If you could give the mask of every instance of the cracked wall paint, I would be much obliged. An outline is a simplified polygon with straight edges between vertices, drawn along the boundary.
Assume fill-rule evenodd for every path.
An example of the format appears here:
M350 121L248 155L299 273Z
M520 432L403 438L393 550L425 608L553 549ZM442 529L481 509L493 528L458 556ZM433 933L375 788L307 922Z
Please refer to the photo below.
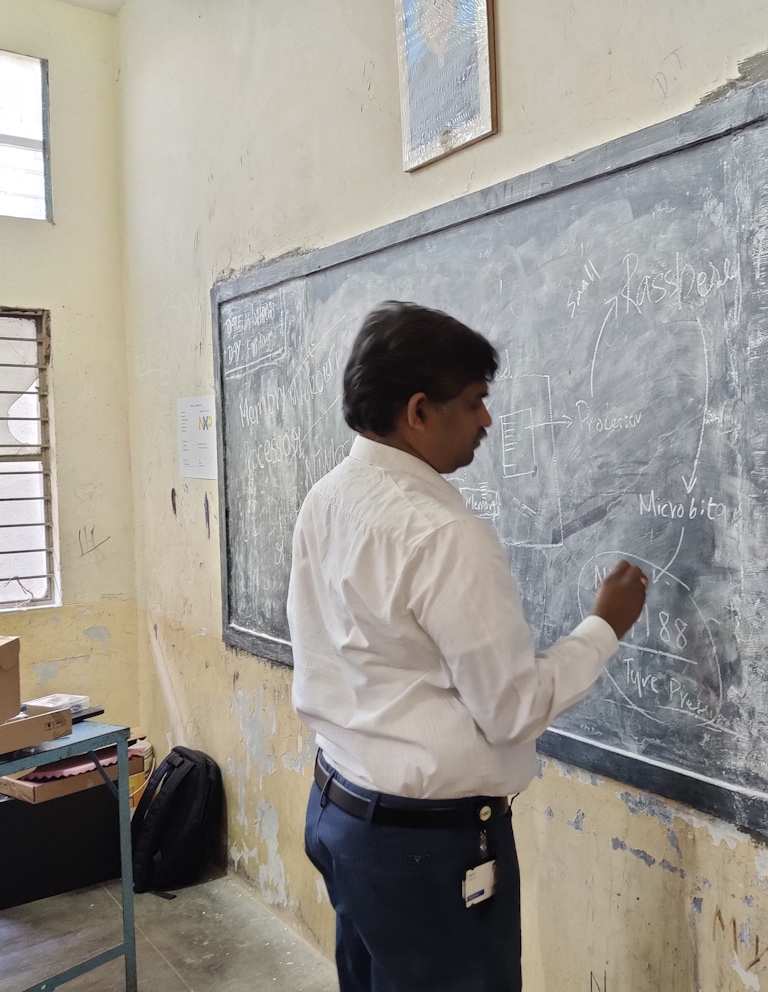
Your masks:
M550 757L548 758L540 758L540 763L543 769L550 763L561 777L569 779L577 775L577 771L576 766L567 763L555 758Z
M550 763L563 778L574 778L583 784L595 787L602 787L605 783L605 777L552 757L539 754L539 778L543 770Z
M230 756L227 761L227 778L229 782L234 782L236 791L235 814L236 821L244 833L247 831L249 824L246 809L247 809L246 788L246 775L245 770L242 765Z
M624 841L617 837L612 838L612 846L614 850L627 851L644 863L649 867L653 867L656 863L656 859L645 851L641 849L630 848Z
M677 836L674 830L670 828L667 834L667 838L670 845L675 851L677 855L679 860L682 860L682 854Z
M582 810L578 810L576 816L573 820L569 820L567 824L577 831L583 831L584 818L585 818L584 812Z
M760 838L744 837L733 847L727 843L713 844L705 816L682 806L611 783L597 791L571 774L563 777L551 762L542 781L531 784L521 811L531 812L532 820L515 819L520 850L529 852L520 863L529 941L541 934L539 953L545 965L528 983L539 992L548 987L571 987L572 966L552 963L545 950L552 935L550 919L566 897L571 912L591 920L586 948L573 939L567 952L581 961L588 980L590 963L595 976L607 973L607 987L643 986L642 969L653 976L652 986L682 992L718 992L765 986L768 969L768 900L762 893L768 886L756 867L768 873L768 862ZM569 878L550 866L568 848L568 862L578 878ZM637 940L622 941L609 920L614 913L622 920L622 932L636 934ZM574 843L575 810L585 811L583 829ZM609 915L598 920L597 906L610 906ZM726 825L725 836L733 841L739 832ZM615 853L605 857L607 843ZM740 964L732 962L734 947ZM672 963L669 948L675 947Z
M662 859L659 863L659 867L665 871L685 877L685 872L679 867L674 865L666 859Z
M261 800L258 805L256 821L258 832L267 849L267 860L259 865L258 880L263 898L270 904L286 905L287 899L287 891L284 865L279 854L278 832L279 828L278 812L271 803Z
M731 964L732 969L742 982L745 987L759 992L760 988L760 982L757 975L749 972L744 968L735 952L734 952Z
M758 874L761 878L768 879L768 848L762 848L755 856L755 868Z
M109 631L104 626L92 626L85 629L84 634L90 640L95 640L101 642L107 651L111 650L111 636Z
M235 871L245 874L249 878L253 878L252 874L248 870L248 865L254 862L258 863L258 848L252 848L244 847L238 848L232 843L228 849L228 856L230 864Z
M296 757L292 757L287 750L281 754L281 760L284 766L290 770L302 773L310 766L314 764L315 757L317 750L314 735L310 733L305 737L301 732L297 736L297 752Z
M750 946L752 942L751 931L751 922L748 918L740 928L738 935L739 942L744 946Z
M621 791L616 793L632 816L645 815L657 819L665 825L671 825L674 818L679 818L691 826L706 829L715 845L723 842L733 849L738 844L748 841L748 835L733 825L724 822L706 814L697 812L688 807L676 806L672 807L659 798L648 794L635 795L626 791Z
M274 707L264 701L266 687L262 686L255 695L243 689L236 689L232 700L231 711L237 718L240 725L246 760L245 773L246 778L250 778L253 768L257 768L259 789L263 789L263 776L273 774L276 769L276 763L270 739L275 733L277 725L277 717Z
M580 768L576 767L576 775L579 782L595 787L600 787L604 785L605 781L604 777Z
M654 796L647 794L635 794L625 791L616 793L632 816L645 815L657 819L665 825L671 825L673 820L673 813L670 807Z
M34 666L34 674L38 684L43 686L49 681L57 676L59 672L59 661L40 662Z

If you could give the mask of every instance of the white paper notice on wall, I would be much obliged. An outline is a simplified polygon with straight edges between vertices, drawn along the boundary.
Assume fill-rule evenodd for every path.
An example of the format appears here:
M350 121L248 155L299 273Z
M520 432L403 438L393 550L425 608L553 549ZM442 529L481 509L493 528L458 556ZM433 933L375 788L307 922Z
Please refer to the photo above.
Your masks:
M214 479L218 478L217 463L215 397L211 396L178 398L177 403L178 449L180 476L190 478Z

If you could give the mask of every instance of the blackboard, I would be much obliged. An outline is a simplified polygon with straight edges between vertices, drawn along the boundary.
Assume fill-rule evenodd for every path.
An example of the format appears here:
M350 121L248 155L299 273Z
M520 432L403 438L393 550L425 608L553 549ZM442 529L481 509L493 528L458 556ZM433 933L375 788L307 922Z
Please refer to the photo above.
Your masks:
M385 299L405 299L446 310L490 337L500 350L501 368L488 400L494 424L472 465L452 479L474 511L492 522L507 550L536 640L543 647L582 620L605 571L620 555L641 565L650 577L646 610L588 699L560 718L539 742L540 750L600 773L676 798L758 832L768 829L768 623L768 87L762 83L686 115L331 247L274 262L214 287L212 296L218 400L224 640L261 657L291 663L285 608L293 520L307 489L348 453L352 438L340 414L340 380L350 343L368 309Z

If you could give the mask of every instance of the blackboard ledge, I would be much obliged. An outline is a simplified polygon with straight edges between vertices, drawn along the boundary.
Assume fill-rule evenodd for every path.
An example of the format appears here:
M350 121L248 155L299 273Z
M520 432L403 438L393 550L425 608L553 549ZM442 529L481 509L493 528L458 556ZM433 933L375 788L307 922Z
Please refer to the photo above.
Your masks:
M620 784L626 784L679 804L691 807L695 813L703 812L732 823L762 844L768 843L768 795L761 793L750 793L745 789L692 774L687 774L654 760L650 760L607 746L603 746L565 731L550 728L537 741L537 751L541 754L579 767L598 776L614 779Z
M290 642L263 634L256 634L230 623L223 628L222 638L225 644L246 652L265 661L293 668L293 656Z

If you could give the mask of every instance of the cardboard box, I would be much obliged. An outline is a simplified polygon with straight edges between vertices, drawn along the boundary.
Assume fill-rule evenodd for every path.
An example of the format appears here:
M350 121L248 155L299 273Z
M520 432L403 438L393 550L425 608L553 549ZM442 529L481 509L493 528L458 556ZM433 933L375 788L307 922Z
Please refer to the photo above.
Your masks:
M27 781L23 779L24 772L4 777L0 776L0 793L18 799L35 804L44 802L105 784L98 768L88 772L45 781ZM129 758L129 776L143 773L143 756L137 755ZM118 777L118 765L114 764L105 767L104 770L111 781L116 781Z
M0 724L19 714L21 704L19 659L20 646L18 637L0 637Z
M72 715L71 710L65 709L54 712L11 721L0 724L0 755L63 737L71 733L72 725Z

